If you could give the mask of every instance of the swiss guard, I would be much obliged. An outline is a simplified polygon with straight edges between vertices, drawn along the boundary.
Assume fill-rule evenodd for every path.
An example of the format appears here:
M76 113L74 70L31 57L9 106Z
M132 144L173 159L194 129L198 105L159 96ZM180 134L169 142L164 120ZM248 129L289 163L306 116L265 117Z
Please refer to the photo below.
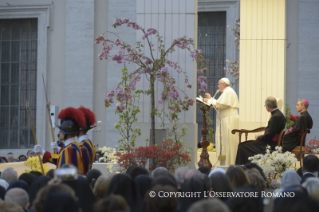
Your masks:
M78 134L81 127L85 127L85 117L83 113L79 110L73 107L69 107L64 109L59 113L58 118L61 119L61 125L56 125L60 130L60 138L64 144L65 147L63 148L58 147L57 143L53 142L51 143L51 147L60 150L59 154L51 153L42 149L41 145L34 145L34 152L43 155L43 163L50 162L56 164L58 169L65 164L72 164L77 167L80 172L83 173L82 156L80 145L78 143L76 137Z
M80 110L85 116L86 123L85 127L80 128L78 135L78 140L81 150L82 154L83 174L86 174L92 167L96 154L96 148L95 146L89 138L87 134L88 131L96 126L96 119L95 115L90 109L86 108L83 106L77 109Z

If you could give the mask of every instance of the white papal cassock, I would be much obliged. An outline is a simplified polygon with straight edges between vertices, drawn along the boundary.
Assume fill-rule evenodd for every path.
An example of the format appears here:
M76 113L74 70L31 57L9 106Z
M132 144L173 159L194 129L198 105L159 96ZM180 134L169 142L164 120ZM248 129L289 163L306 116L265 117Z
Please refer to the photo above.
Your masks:
M222 165L234 165L236 157L238 145L238 137L230 132L234 129L238 129L239 125L238 106L239 108L238 97L235 91L229 86L223 90L221 96L217 100L209 99L207 103L209 104L213 104L218 111L216 118L215 143L216 141L216 152L217 156L223 156L223 157L220 157ZM222 160L225 159L225 161Z

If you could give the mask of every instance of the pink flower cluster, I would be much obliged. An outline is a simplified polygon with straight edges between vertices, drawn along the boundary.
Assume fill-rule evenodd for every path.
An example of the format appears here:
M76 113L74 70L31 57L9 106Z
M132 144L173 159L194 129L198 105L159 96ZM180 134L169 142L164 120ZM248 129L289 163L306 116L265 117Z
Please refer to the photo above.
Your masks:
M204 76L199 76L198 78L198 82L200 85L200 89L197 91L200 93L204 93L207 88L207 84L205 83L206 79L206 77Z
M127 24L127 27L133 27L131 28L138 30L143 28L134 21L132 21L128 19L117 19L113 25L113 27L121 26L123 24Z
M153 29L154 28L151 28L147 29L142 38L143 40L149 36L153 34L155 34L153 35L157 34L157 30Z
M201 57L202 51L201 49L197 49L199 50L192 51L190 56L194 59L192 60L200 60L201 59L200 55Z
M183 49L187 48L187 47L193 43L193 40L191 39L186 39L186 37L178 39L177 40L175 39L172 44L175 45L180 48Z

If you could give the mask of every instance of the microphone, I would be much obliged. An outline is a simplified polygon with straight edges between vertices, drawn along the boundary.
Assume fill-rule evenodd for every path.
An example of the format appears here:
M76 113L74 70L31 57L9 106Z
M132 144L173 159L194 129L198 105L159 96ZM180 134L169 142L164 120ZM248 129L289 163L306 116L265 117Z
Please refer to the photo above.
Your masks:
M218 88L217 90L212 98L214 99L214 98L220 91Z

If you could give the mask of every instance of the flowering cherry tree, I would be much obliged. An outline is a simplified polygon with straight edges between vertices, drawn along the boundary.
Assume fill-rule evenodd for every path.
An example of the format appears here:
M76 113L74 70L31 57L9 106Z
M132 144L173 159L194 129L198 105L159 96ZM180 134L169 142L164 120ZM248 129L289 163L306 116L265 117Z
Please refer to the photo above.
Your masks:
M152 128L151 144L155 144L155 116L160 116L164 110L164 106L160 111L159 105L163 105L164 102L170 112L168 113L173 120L178 119L178 114L189 109L193 105L194 100L188 96L184 90L179 88L176 83L176 79L172 76L170 71L175 71L184 77L185 88L192 89L193 85L189 83L189 78L186 71L183 70L177 61L172 61L167 58L171 54L178 48L188 51L192 60L197 62L198 72L199 93L204 93L207 87L205 74L206 70L205 61L200 50L195 49L194 40L185 36L173 40L171 45L166 48L162 37L156 29L150 28L147 29L143 28L134 21L127 19L117 19L113 25L114 28L122 26L130 27L135 30L141 30L143 35L141 39L146 41L145 46L150 49L149 55L143 52L144 47L141 41L136 42L135 47L119 39L112 40L107 38L103 35L98 36L95 41L96 44L101 44L103 48L102 52L98 55L101 60L110 60L115 61L119 64L126 63L132 63L137 65L136 69L128 72L125 83L120 82L115 88L109 91L105 96L105 106L108 107L114 103L114 97L118 102L116 108L118 112L124 111L128 103L133 102L132 98L136 93L141 94L150 95L151 103L151 130ZM145 90L136 90L136 84L141 81L141 77L145 77L149 82L149 88ZM156 104L155 102L155 85L156 81L162 84L163 88ZM157 39L156 47L151 41L150 36L155 36ZM155 57L154 51L157 51L159 56ZM118 51L113 50L116 46Z
M226 62L228 64L228 68L225 67L224 70L226 71L234 77L237 82L239 81L239 61L233 61L233 62L227 59ZM236 44L238 48L238 52L240 49L240 19L239 19L235 21L236 28L232 28L229 26L227 26L228 29L232 31L233 31L235 38L235 44Z

